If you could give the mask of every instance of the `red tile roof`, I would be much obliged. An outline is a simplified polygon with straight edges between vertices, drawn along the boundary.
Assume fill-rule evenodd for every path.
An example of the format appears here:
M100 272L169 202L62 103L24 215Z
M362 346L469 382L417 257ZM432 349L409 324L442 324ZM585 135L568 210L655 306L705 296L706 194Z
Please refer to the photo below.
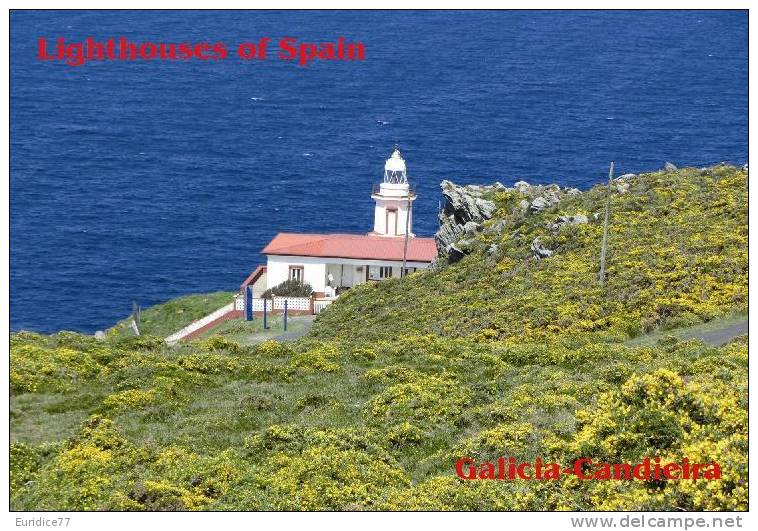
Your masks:
M401 261L403 257L404 237L384 237L373 235L337 234L315 234L279 233L261 252L267 255L281 255L376 260ZM427 238L413 237L408 240L407 260L417 262L431 262L437 257L437 251L434 238Z

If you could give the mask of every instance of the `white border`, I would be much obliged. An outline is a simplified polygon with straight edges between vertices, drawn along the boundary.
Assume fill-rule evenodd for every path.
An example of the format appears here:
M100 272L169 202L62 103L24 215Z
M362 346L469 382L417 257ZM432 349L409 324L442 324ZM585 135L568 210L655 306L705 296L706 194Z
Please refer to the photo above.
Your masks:
M578 513L263 513L8 513L8 489L8 398L6 393L1 393L3 397L1 424L4 456L0 461L0 489L5 522L14 530L17 518L68 516L72 520L68 529L100 531L104 528L115 531L141 529L187 529L228 528L244 530L251 529L280 529L292 526L310 529L349 530L379 528L465 530L474 528L498 530L510 525L517 529L534 526L555 529L573 529L569 520ZM513 1L505 5L488 0L470 0L466 3L449 1L369 0L365 2L281 0L276 3L225 1L212 4L216 9L409 9L536 9L609 9L749 9L751 2L653 1L619 2ZM9 293L9 242L8 238L9 206L9 117L3 112L4 122L2 148L6 184L2 189L2 203L6 209L2 218L2 230L4 259L2 277L3 302L0 320L2 332L2 371L7 381L8 373ZM206 9L208 4L193 0L156 2L143 0L104 2L91 0L67 2L45 1L13 2L15 9ZM7 110L9 103L9 18L7 11L2 23L4 36L2 58L3 92ZM750 223L758 228L758 203L750 192ZM721 517L741 516L745 525L754 520L749 513L717 513ZM750 506L756 508L756 492L758 488L751 472ZM698 513L644 513L657 516L712 516ZM584 516L614 516L618 519L627 514L643 513L596 513ZM758 462L755 458L758 442L751 445L750 457L754 467ZM758 123L751 108L750 133L754 133ZM758 416L755 393L751 393L750 408ZM751 240L749 251L756 257L755 242ZM750 78L752 88L756 86L753 67ZM750 51L755 52L754 39L750 36ZM754 292L754 282L751 275L750 292ZM756 352L752 338L750 344L751 352ZM751 428L750 435L753 441L755 428ZM751 14L749 20L752 26L754 18ZM752 311L749 324L753 324Z

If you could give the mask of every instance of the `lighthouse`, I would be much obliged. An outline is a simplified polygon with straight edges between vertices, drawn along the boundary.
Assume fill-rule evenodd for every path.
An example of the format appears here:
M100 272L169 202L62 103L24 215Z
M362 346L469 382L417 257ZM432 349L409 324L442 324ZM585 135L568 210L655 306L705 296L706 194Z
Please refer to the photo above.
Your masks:
M369 234L387 237L405 236L407 227L408 237L413 237L412 227L412 203L417 197L408 182L407 177L406 163L397 147L386 161L383 180L379 186L375 186L371 197L376 201L375 209L374 230Z
M430 267L438 254L434 238L414 235L411 231L412 205L417 196L408 183L406 163L396 146L385 164L382 182L375 185L371 196L375 202L374 230L368 233L356 234L339 233L323 234L283 232L276 235L261 252L266 258L266 264L258 265L240 287L239 303L247 309L263 308L262 295L265 291L289 282L308 284L315 294L315 300L296 301L290 297L288 310L296 310L295 304L301 304L305 311L317 312L338 296L341 291L368 282L378 282L391 278L401 278L414 271Z

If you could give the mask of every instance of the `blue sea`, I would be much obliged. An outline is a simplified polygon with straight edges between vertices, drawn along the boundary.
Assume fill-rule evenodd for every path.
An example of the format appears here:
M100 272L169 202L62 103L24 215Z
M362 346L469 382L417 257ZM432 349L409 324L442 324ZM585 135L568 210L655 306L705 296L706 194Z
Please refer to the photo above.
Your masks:
M464 183L525 180L586 188L603 179L612 159L619 173L655 170L668 160L680 166L746 162L748 149L748 11L393 12L95 11L16 11L11 13L10 328L52 332L63 329L90 332L108 327L130 313L133 300L146 307L184 294L235 289L262 259L259 250L279 231L367 233L373 226L371 191L395 142L402 149L419 196L414 212L415 232L434 234L442 178ZM238 43L272 37L267 61L240 61L232 54L224 61L97 62L78 67L37 60L37 40L125 37L136 42L225 42L232 52ZM334 41L339 37L364 43L367 58L361 62L320 62L304 67L275 58L276 42L287 35L304 42Z

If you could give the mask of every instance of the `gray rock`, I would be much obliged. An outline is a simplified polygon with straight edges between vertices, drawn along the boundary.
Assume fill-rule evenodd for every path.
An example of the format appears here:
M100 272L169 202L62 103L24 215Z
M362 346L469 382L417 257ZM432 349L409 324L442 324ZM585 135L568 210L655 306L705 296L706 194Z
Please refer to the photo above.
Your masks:
M538 238L535 238L531 244L530 248L535 258L538 260L551 257L553 255L553 251L545 247Z
M446 251L447 259L448 263L455 263L461 260L467 253L453 245L450 245Z
M742 167L742 169L744 172L748 172L748 164L744 164Z
M537 212L541 211L560 202L560 198L557 191L553 189L547 189L544 194L540 195L533 200L530 206L533 212Z
M521 193L525 193L531 186L528 182L521 180L523 181L519 181L514 184L514 188Z
M616 184L617 191L621 194L624 194L628 192L630 186L629 183L623 182L621 182Z
M470 222L465 223L463 229L463 233L469 238L475 237L476 233L481 229L481 225L473 221L468 221Z
M575 188L571 188L567 190L566 191L566 195L570 196L574 196L582 194L581 193L581 191L579 189Z
M522 211L526 211L530 206L530 202L528 200L524 199L520 201L519 205Z
M491 244L488 248L486 252L488 256L491 256L495 254L499 251L499 245L497 244Z
M625 182L633 179L636 178L636 174L631 173L627 173L622 175L616 179L614 179L618 182Z
M549 206L548 200L544 197L538 197L532 201L530 205L531 210L535 212L539 212L543 210Z
M570 216L559 216L549 227L552 231L556 231L567 225L579 225L588 223L588 219L586 215L580 214Z
M663 169L667 171L675 171L678 169L677 166L670 162L666 162L664 165Z
M450 256L457 255L463 252L459 246L453 247L461 238L471 233L474 229L478 230L482 222L491 218L497 207L494 202L477 197L482 190L489 190L493 188L477 186L476 188L458 186L449 181L445 180L441 182L442 193L446 200L445 205L439 215L439 222L440 226L435 236L437 247L439 254ZM466 225L472 222L474 225Z
M99 330L95 332L94 337L99 340L104 340L106 339L106 335L104 331Z

